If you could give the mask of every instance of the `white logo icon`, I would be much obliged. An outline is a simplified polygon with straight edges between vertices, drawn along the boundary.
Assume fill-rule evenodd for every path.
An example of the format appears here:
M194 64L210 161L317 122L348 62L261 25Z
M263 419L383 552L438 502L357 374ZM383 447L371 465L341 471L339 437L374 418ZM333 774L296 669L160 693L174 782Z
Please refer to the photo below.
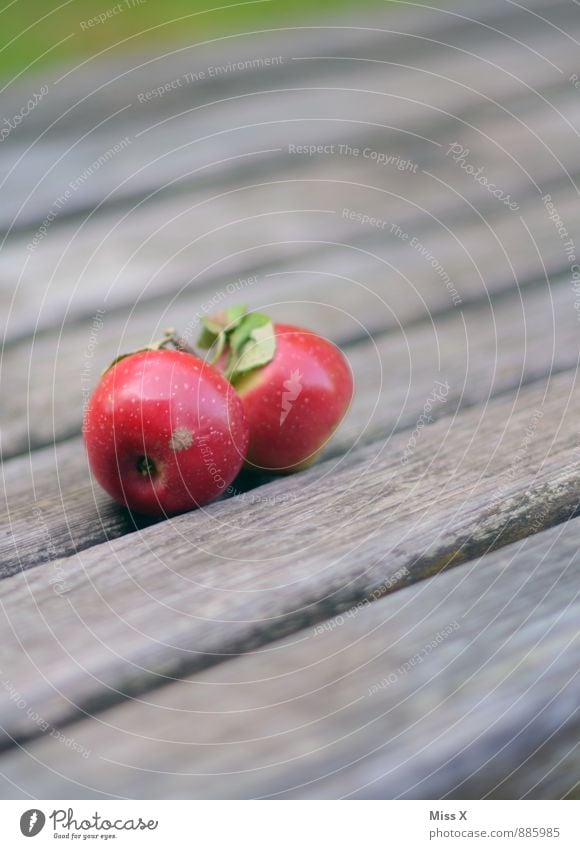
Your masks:
M302 391L303 387L301 382L302 376L299 370L294 370L289 378L283 384L285 390L282 395L282 407L280 419L280 426L282 426L290 412L295 402L298 398Z

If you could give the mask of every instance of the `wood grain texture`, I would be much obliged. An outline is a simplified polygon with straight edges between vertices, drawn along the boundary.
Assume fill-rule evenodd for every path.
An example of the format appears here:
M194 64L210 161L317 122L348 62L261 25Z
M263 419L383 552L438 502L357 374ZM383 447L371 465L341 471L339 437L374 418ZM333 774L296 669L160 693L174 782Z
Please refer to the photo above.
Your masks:
M150 300L141 276L125 277L111 303L98 289L91 288L90 301L83 301L83 309L95 309L85 319L62 327L59 332L41 332L5 349L0 365L0 384L5 399L0 412L0 441L3 459L72 436L80 430L83 405L103 369L117 353L140 347L161 336L164 327L174 323L195 342L202 313L242 300L294 324L305 324L342 344L441 313L452 312L472 302L484 302L518 283L522 289L570 267L561 239L538 197L516 214L503 208L484 219L470 220L450 230L443 225L426 232L399 225L403 234L380 230L380 237L360 226L358 233L340 232L339 194L334 197L335 210L317 239L280 244L266 240L264 249L254 240L254 248L231 254L229 272L242 257L248 265L224 279L220 261L209 276ZM578 203L556 193L552 196L566 224L574 217ZM246 237L256 239L256 220L247 223ZM144 257L143 261L152 262L158 241ZM300 215L302 229L317 217ZM8 312L7 324L16 328L19 319ZM222 249L220 232L215 241L216 257ZM117 299L137 298L123 308ZM33 320L29 303L25 305L27 322ZM298 194L305 187L295 184ZM143 298L134 289L140 285ZM169 243L170 253L178 248Z
M119 131L98 141L94 150L80 154L82 162L66 157L54 174L47 170L48 140L38 146L42 183L24 159L18 191L4 190L12 203L29 180L41 193L48 184L41 211L18 237L5 243L0 254L0 304L6 338L13 340L40 328L57 327L64 318L88 317L102 304L104 290L108 290L107 308L189 286L217 262L222 276L237 274L246 257L234 256L238 250L255 252L254 264L281 260L293 247L260 248L261 241L288 242L289 232L298 241L307 233L322 241L337 222L303 213L305 195L312 196L314 208L338 211L347 204L370 215L402 224L422 236L434 215L453 229L464 219L477 219L468 202L486 216L499 201L445 154L453 140L470 150L469 165L483 168L491 181L523 205L531 194L543 214L537 195L562 181L574 201L579 196L573 180L580 106L575 88L552 66L547 42L535 56L537 29L561 45L570 39L531 15L527 47L517 45L509 27L505 34L484 30L492 44L486 64L460 39L454 44L452 30L478 27L448 14L442 17L451 33L432 62L421 38L410 39L427 55L421 71L405 65L405 49L400 45L401 57L385 49L348 57L342 30L336 31L342 45L331 62L332 42L321 58L280 68L292 78L294 66L307 68L303 82L286 93L223 99L210 109L193 100L196 111L135 138L121 155L113 157L62 206L37 247L27 248L56 197L123 132L136 133L130 109L118 116ZM346 143L411 160L419 168L417 175L378 166L373 161L336 154L313 158L289 155L288 144ZM114 169L112 185L125 192L134 182L140 187L121 202L116 190L96 216L91 215L95 205L106 197L109 168ZM559 49L560 57L575 70L573 53ZM526 53L524 81L514 72L523 66L518 51ZM54 143L55 155L62 152L62 131ZM37 311L30 310L31 293L40 301ZM175 153L167 150L168 132L175 144ZM158 193L153 204L145 199L150 192ZM122 84L131 86L131 75L121 77ZM82 200L86 192L96 194L91 202ZM141 170L136 161L137 147L143 160ZM269 125L280 111L282 123ZM259 222L241 220L259 214ZM220 136L209 138L217 126ZM225 131L236 125L247 129Z
M564 103L535 103L531 114L520 106L502 114L499 123L482 107L476 123L454 128L444 125L435 135L441 147L422 141L390 137L367 126L362 138L354 142L332 122L326 144L335 143L335 154L314 157L265 152L271 147L266 139L231 156L238 169L234 175L216 154L212 168L202 167L189 187L180 179L165 190L126 206L105 205L101 215L89 215L65 223L60 213L37 244L33 244L36 227L4 243L0 255L0 306L4 307L1 328L6 341L12 341L42 329L58 327L64 320L89 317L100 307L129 309L136 301L213 285L225 278L249 275L265 265L276 266L295 255L297 248L309 253L318 242L363 242L377 231L340 218L344 208L399 225L412 235L445 243L456 234L459 240L468 225L482 230L481 214L495 227L505 207L447 154L452 141L469 150L468 166L484 168L485 174L517 203L541 249L548 242L546 262L552 264L554 233L538 195L545 193L557 195L565 221L571 229L575 217L569 206L577 203L578 192L571 176L576 174L575 162L566 163L566 152L576 146L579 138L568 124L580 115L580 105L574 89L564 89ZM348 142L406 162L417 172L377 165L373 159L338 154L338 145ZM484 247L510 270L511 247L529 239L524 229L517 239ZM401 246L387 229L379 232L390 253L398 254ZM307 144L298 123L292 136L286 129L286 144ZM562 129L560 140L553 138L554 126ZM31 310L31 293L37 294L36 308ZM518 252L515 246L514 266L517 272ZM541 264L535 261L535 273L541 273Z
M129 797L134 798L435 798L559 798L571 792L577 782L580 684L577 660L578 648L580 520L574 520L371 604L256 651L62 729L66 744L47 736L0 758L2 797L13 798L23 791L39 798ZM19 713L14 703L6 708L9 716Z
M54 725L152 688L336 614L374 593L384 593L569 518L577 510L579 470L576 421L580 411L574 373L565 373L546 386L523 389L516 398L501 399L434 424L411 441L407 433L353 451L346 457L326 462L297 477L269 484L248 494L172 520L4 580L0 665L31 708ZM39 731L24 711L14 711L7 691L0 695L3 744ZM392 579L405 569L403 581Z
M495 396L515 391L530 382L543 380L547 385L554 374L578 364L578 323L569 282L566 278L548 289L544 285L505 295L492 303L455 311L432 322L422 322L345 348L354 374L357 392L349 414L327 448L326 456L340 457L359 445L389 438L394 432L414 428L418 420L427 427L437 418L454 416L460 409L484 403ZM143 527L144 521L115 506L90 477L81 438L75 438L58 445L4 463L0 537L0 576L4 577L17 571L75 552ZM248 474L234 485L242 492L262 481ZM74 401L60 399L73 427ZM437 401L437 380L448 384Z
M260 171L261 160L254 161L254 174L244 182L163 199L155 197L148 204L59 228L53 227L32 253L27 250L30 233L9 242L0 253L2 324L4 342L13 342L44 330L60 330L62 323L90 318L98 309L129 311L135 304L154 299L167 301L188 296L200 297L242 277L284 269L301 255L317 264L321 253L331 269L344 263L342 245L352 245L354 250L370 250L403 272L418 267L396 226L429 247L448 274L456 276L455 286L462 290L477 273L494 275L499 267L504 277L539 275L543 271L538 249L550 270L563 256L562 245L535 189L520 199L520 210L512 213L441 153L443 164L412 173L334 157L302 161L268 176ZM534 171L544 192L551 194L567 226L572 230L578 193L561 179L543 182L540 168ZM362 214L377 220L374 227L359 223ZM359 215L359 221L344 219L344 209ZM505 192L512 190L514 180L506 177ZM402 149L390 148L389 156L398 156Z
M2 144L0 229L12 229L0 251L0 331L3 335L1 431L4 511L0 524L0 557L4 576L0 609L0 748L27 747L3 755L4 795L299 797L549 797L577 794L578 685L577 678L579 497L578 297L564 245L541 197L548 192L575 240L580 99L568 76L579 69L573 43L580 21L570 2L525 1L543 17L499 0L482 5L468 0L460 8L401 15L397 33L359 23L235 38L236 56L283 55L280 66L185 88L145 106L138 93L218 58L225 47L183 51L133 67L130 61L65 77L22 129ZM171 322L192 333L210 299L220 305L243 300L319 330L346 347L358 381L357 401L323 461L306 473L285 480L244 482L236 496L177 519L147 526L115 507L91 483L78 434L83 401L116 348L138 347ZM413 168L400 171L351 154L294 155L289 144L347 143L410 159ZM73 190L37 247L26 248L54 201L93 160L125 136L128 144ZM519 206L509 209L448 154L452 142Z

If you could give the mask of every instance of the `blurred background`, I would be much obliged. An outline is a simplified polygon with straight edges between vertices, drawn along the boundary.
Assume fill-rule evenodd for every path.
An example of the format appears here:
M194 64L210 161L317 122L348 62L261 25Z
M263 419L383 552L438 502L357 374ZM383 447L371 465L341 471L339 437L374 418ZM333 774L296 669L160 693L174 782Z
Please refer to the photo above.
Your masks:
M260 30L302 23L313 24L345 11L384 7L384 0L365 0L355 3L350 0L295 0L291 4L278 0L252 0L248 2L209 4L194 0L123 0L119 3L91 0L71 0L63 3L39 0L15 0L4 5L0 12L2 23L2 49L0 55L0 72L6 80L25 73L36 73L51 65L72 63L105 52L108 60L129 54L171 47L192 39L198 41L235 34L243 30Z

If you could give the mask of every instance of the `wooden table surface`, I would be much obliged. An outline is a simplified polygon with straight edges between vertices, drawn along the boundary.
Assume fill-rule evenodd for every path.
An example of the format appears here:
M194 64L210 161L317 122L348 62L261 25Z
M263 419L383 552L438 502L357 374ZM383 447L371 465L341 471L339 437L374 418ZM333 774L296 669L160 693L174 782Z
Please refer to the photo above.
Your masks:
M580 395L577 387L580 329L579 145L580 141L580 7L574 0L461 0L439 9L405 2L317 22L109 60L104 56L19 81L2 91L3 113L12 115L44 84L48 93L0 146L0 262L2 515L0 519L0 793L3 798L576 798L580 781L580 517ZM80 433L84 404L102 369L117 353L146 344L172 323L194 341L203 312L240 301L319 331L342 346L355 372L356 400L320 462L306 472L281 479L241 475L235 496L167 521L146 521L115 506L90 477Z

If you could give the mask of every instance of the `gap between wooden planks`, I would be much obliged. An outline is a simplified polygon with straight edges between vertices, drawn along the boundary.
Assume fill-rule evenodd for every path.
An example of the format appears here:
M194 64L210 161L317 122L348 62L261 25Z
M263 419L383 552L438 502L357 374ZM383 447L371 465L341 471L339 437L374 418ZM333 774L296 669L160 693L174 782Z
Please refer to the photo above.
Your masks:
M569 518L577 509L580 466L576 424L580 409L575 372L567 372L547 386L525 388L514 398L497 400L433 424L418 440L405 464L400 461L410 447L409 434L397 434L387 443L373 443L294 478L264 485L253 499L232 499L12 577L2 582L2 638L0 642L0 666L34 711L58 726L132 695L136 695L320 621L370 597L422 579L503 544L521 538ZM24 711L14 711L7 691L0 695L4 746L40 731Z
M388 439L393 432L414 428L419 419L424 427L437 418L454 416L459 409L486 402L489 398L518 389L530 382L544 380L547 386L555 373L578 366L578 324L569 280L563 279L550 287L534 286L522 292L510 291L491 304L481 304L441 317L433 324L430 320L368 340L346 349L355 376L356 394L351 411L328 447L327 454L337 458L359 444ZM4 463L2 470L3 492L0 525L0 573L1 577L83 549L142 527L148 523L115 506L90 477L80 437ZM260 484L262 479L249 475L235 485L237 491Z
M577 791L580 680L577 661L578 649L580 520L573 520L372 604L364 605L277 643L68 726L62 732L67 745L47 736L1 757L2 797L17 798L24 792L38 798L128 797L133 798L341 798L558 798ZM14 703L5 707L8 717L19 712Z

